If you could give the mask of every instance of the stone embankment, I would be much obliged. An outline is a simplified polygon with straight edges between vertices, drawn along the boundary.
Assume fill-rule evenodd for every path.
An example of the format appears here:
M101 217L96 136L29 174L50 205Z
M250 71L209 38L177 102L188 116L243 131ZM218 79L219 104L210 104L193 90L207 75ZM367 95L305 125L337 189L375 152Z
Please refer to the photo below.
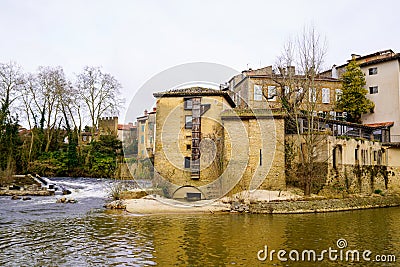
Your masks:
M48 190L0 190L0 196L49 196L54 195L54 191Z
M258 201L248 204L232 205L232 211L247 212L257 214L284 214L307 213L329 212L354 210L363 209L400 206L400 196L396 195L383 196L377 195L372 196L366 196L362 197L360 196L337 199L321 199L299 200L269 201Z

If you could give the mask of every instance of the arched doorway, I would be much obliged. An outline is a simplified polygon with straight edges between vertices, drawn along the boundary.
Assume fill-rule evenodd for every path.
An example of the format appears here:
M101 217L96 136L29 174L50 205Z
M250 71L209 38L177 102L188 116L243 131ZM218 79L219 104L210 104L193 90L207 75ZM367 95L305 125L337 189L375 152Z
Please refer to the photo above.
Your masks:
M179 188L173 193L173 198L175 199L191 201L195 201L199 200L204 199L204 195L197 187L191 186L183 186Z

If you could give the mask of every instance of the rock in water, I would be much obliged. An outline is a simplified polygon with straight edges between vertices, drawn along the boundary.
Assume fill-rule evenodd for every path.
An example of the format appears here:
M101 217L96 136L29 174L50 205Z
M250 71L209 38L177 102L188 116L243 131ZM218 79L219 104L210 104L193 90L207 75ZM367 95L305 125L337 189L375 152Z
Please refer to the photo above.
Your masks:
M68 195L72 193L70 190L66 189L62 191L63 196L64 195Z
M21 199L21 197L16 195L14 195L10 198L13 200L17 200Z
M110 209L126 209L126 205L124 201L120 200L115 200L117 201L113 201L104 205L105 208Z
M78 201L72 198L71 198L67 200L67 203L77 203Z
M79 202L77 200L73 198L69 198L69 199L65 197L60 197L62 198L57 199L56 203L75 203Z
M31 197L23 197L22 200L26 201L27 200L31 200Z
M62 198L57 199L56 203L64 203L68 200L64 197L60 197Z

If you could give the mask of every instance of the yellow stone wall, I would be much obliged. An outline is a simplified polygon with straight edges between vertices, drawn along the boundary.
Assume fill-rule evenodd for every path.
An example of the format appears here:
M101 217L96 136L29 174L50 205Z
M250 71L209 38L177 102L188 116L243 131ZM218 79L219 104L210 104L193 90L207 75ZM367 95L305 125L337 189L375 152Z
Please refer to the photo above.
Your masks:
M235 119L230 118L224 119L225 133L225 139L229 138L233 141L225 146L225 154L231 158L226 160L227 162L232 161L233 169L228 167L234 180L230 180L226 187L235 185L231 193L237 193L246 190L262 189L269 190L284 190L286 186L285 179L284 135L284 124L282 118L275 118L271 115L267 116L243 117ZM239 129L243 126L247 133L244 135L239 131L228 132L232 129ZM237 176L241 181L236 180ZM238 153L241 157L237 157Z
M266 108L267 106L271 108L280 108L281 105L277 96L276 101L270 100L266 101L264 97L259 101L254 101L254 85L261 85L264 92L267 96L268 86L276 86L276 90L279 90L279 85L272 78L268 77L252 77L244 80L235 88L235 92L240 94L245 102L247 101L248 107L257 109L262 108ZM334 106L336 101L336 89L341 89L341 85L340 81L332 81L328 79L321 79L315 81L316 87L316 104L313 110L317 111L330 111L334 110ZM322 88L330 88L330 99L329 103L322 103ZM308 97L308 92L306 94Z
M154 164L156 174L158 178L164 179L172 183L171 192L180 186L189 186L201 187L207 185L219 177L220 171L213 163L216 154L224 152L220 150L218 151L213 141L223 142L222 137L223 131L220 116L222 110L228 108L226 100L221 96L205 96L201 98L201 104L210 104L210 109L205 112L201 118L201 137L202 141L200 145L201 151L201 156L200 165L201 171L199 180L195 180L191 179L190 169L184 169L184 157L191 157L192 150L186 147L192 144L192 129L185 129L185 116L192 115L192 110L184 110L184 97L163 97L157 100L156 129Z

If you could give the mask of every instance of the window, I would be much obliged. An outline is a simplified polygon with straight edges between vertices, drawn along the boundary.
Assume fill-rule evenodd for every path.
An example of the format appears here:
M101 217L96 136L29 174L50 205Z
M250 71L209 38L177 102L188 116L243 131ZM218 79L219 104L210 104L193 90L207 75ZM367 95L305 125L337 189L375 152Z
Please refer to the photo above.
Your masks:
M336 89L335 91L336 97L336 101L339 101L341 99L342 95L342 90L340 89Z
M377 151L373 151L373 160L376 161L377 161Z
M380 165L382 164L382 151L380 150L378 151L377 160L377 164Z
M189 144L187 144L186 147L187 150L191 150L191 145Z
M285 96L288 96L290 93L290 87L288 86L284 86L284 92Z
M298 98L302 97L303 93L303 88L299 87L301 88L297 88L295 89L296 91L296 97Z
M271 101L276 101L276 86L268 86L268 100Z
M141 138L141 144L144 144L144 135L142 135Z
M317 97L316 92L316 88L309 88L309 101L312 102L316 102Z
M145 126L146 125L142 125L141 127L141 131L144 132Z
M184 109L188 110L192 109L193 103L191 98L186 98L188 99L184 99Z
M185 157L184 160L184 168L190 168L190 162L191 160L190 159L192 158L188 157Z
M328 104L329 102L330 104L330 89L328 88L322 88L322 103Z
M262 86L258 85L254 85L254 100L257 101L261 101L262 99Z
M260 149L259 154L259 159L260 157L259 161L260 159L259 165L262 166L262 149Z
M369 75L376 75L377 73L377 68L375 67L373 68L369 68Z
M189 116L185 116L185 128L189 129L192 128L192 116L188 115Z
M357 147L355 150L355 156L354 154L355 158L355 161L358 161L358 153L359 149Z
M369 90L370 94L377 94L378 92L378 86L371 86L373 87L369 87Z

